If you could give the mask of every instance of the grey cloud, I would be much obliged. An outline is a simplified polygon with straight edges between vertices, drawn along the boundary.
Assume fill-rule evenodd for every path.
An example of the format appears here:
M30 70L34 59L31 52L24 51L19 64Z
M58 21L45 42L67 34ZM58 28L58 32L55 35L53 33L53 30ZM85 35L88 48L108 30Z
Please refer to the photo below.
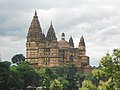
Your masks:
M38 1L32 0L0 0L0 38L1 38L0 42L3 42L2 44L0 43L0 53L2 53L2 58L6 60L6 59L10 59L12 55L18 52L23 53L25 53L25 41L29 26L31 22L32 18L34 14L34 10L37 9L38 13L39 20L43 30L46 33L49 27L51 19L53 22L53 24L59 41L62 32L66 32L66 39L68 40L71 35L73 36L76 47L78 46L78 43L82 34L84 36L86 43L87 49L87 53L91 58L91 63L92 65L96 65L100 59L106 52L111 51L115 48L119 48L120 42L119 38L120 36L120 24L119 26L120 20L120 13L119 9L120 9L119 3L120 5L120 0L102 0L104 1L96 0L45 0L36 0Z
M47 9L55 7L57 8L58 7L67 7L74 6L73 3L68 3L68 1L66 0L60 1L62 0L42 0L38 1L40 0L33 1L35 0L28 1L30 0L19 0L21 1L17 0L9 0L11 1L7 0L4 0L0 1L1 2L0 6L4 9L12 9L21 10L36 9L40 9L38 8L43 9ZM69 2L72 2L72 0L69 0ZM79 0L76 0L73 2L77 1Z
M25 38L26 32L27 30L25 29L29 29L27 27L29 23L27 21L27 17L22 15L24 13L17 11L10 11L4 12L6 11L2 10L0 12L0 36L13 36L19 38Z

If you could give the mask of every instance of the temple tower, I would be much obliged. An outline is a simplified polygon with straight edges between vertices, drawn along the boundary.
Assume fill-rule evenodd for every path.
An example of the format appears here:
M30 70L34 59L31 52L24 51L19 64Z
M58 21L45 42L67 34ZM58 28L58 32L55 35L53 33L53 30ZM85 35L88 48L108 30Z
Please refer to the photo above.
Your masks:
M50 61L49 62L47 66L49 67L58 66L59 66L59 49L57 40L55 32L53 27L52 22L51 23L46 36L46 46L45 50L46 48L45 55L47 55L46 58L46 60Z
M34 15L30 26L29 29L27 36L26 49L26 57L27 61L31 63L32 64L37 64L39 59L39 43L45 42L44 41L45 37L43 33L42 34L42 30L38 19L37 12L38 11L35 11L35 15Z
M79 48L78 46L79 50L79 55L85 56L86 54L86 48L84 38L85 37L81 36L79 44Z
M53 26L51 21L51 24L49 28L47 33L46 40L50 42L54 41L58 41L57 40L56 36Z
M74 48L74 44L72 36L71 36L69 40L69 43L72 48Z
M27 36L26 47L26 61L38 68L45 67L51 67L63 65L70 62L70 63L74 63L78 70L82 70L84 72L89 72L91 69L89 63L89 58L90 57L86 56L86 48L85 41L83 36L81 36L78 47L75 48L72 36L68 39L70 40L68 42L65 38L65 33L62 33L61 38L61 40L57 41L57 39L54 28L52 22L51 23L49 27L46 36L42 31L42 27L41 29L40 23L38 19L37 13L36 10L31 23L29 29Z
M78 55L79 53L78 57L78 61L80 61L80 65L79 63L81 69L85 72L88 72L90 69L89 61L89 57L87 56L86 55L86 50L85 41L83 36L81 36L78 48Z

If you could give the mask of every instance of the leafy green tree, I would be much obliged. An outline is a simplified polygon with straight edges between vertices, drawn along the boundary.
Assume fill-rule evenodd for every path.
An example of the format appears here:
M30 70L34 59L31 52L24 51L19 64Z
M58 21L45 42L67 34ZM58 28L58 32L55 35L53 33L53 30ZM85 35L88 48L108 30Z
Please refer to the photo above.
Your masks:
M21 62L25 61L25 58L23 54L17 54L13 56L11 60L12 60L12 63L19 64Z
M84 80L82 84L82 87L78 89L81 90L97 90L97 87L93 84L92 83L92 82L88 80Z
M57 79L56 79L52 81L50 85L50 90L62 90L62 86L61 82Z
M82 71L77 71L75 74L75 78L78 85L79 88L82 84L82 83L86 77Z
M10 68L11 63L6 61L2 62L0 62L0 90L8 90L9 88L8 79L9 81Z
M51 81L52 81L57 78L57 75L49 68L41 68L39 71L40 79L40 83L43 88L44 88L45 86L46 90L49 90L50 85Z
M17 71L17 66L11 66L10 69L9 80L8 81L9 89L12 90L19 90L25 87L23 87L24 85L24 79L23 81L20 77L20 74L18 70Z
M76 85L75 72L76 74L77 70L74 64L70 63L68 63L63 66L64 70L63 77L69 81L69 85L68 90L69 90L72 89L70 90L75 90L77 86L76 87L77 83Z
M90 80L94 85L98 86L100 80L95 77L94 77L92 73L88 73L90 74L87 74L85 78L86 80Z
M69 82L69 81L62 77L58 77L59 82L60 81L62 88L62 90L68 90Z
M40 77L37 71L34 67L31 66L26 63L22 63L18 65L16 69L17 70L19 74L19 78L24 82L24 87L23 85L24 89L23 87L24 90L27 88L25 87L32 86L39 86L40 82L39 81Z
M70 63L68 63L63 66L64 70L64 77L70 79L74 79L75 74L77 71L77 70L74 64Z
M100 80L102 80L102 83L100 83L99 88L103 87L104 86L105 89L106 86L106 88L109 88L108 87L112 89L106 89L107 90L119 90L120 88L120 49L115 49L114 48L113 53L111 56L108 52L106 55L107 56L105 56L101 59L100 64L101 68L93 70L92 72L94 77L95 77ZM104 84L103 86L103 81L104 83L105 85Z
M105 82L104 81L100 81L98 88L98 90L116 90L113 88L109 86L111 85L109 85L111 81L112 80L109 80Z
M24 62L20 64L17 66L9 66L12 64L9 62L0 62L0 90L19 90L23 89L21 90L26 90L26 87L29 86L41 86L38 84L40 84L39 80L40 78L39 74L35 68L31 66Z
M64 76L63 72L64 74L64 67L63 66L60 66L56 67L52 67L51 70L59 77L63 77Z

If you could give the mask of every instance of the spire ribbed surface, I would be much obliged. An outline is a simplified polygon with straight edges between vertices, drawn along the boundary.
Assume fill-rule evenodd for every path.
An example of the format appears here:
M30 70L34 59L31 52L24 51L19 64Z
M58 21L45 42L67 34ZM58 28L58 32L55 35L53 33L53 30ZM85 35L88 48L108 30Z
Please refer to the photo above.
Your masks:
M69 42L70 46L74 47L74 45L73 40L72 35L69 40Z
M33 17L31 24L29 28L29 31L27 36L27 40L30 41L39 41L43 39L42 36L43 38L42 32L42 28L41 30L40 24L38 19L37 12L35 10L35 15Z
M85 43L84 38L85 37L81 36L79 44L79 46L85 46Z
M48 30L46 38L48 41L57 41L56 35L53 27L52 22Z

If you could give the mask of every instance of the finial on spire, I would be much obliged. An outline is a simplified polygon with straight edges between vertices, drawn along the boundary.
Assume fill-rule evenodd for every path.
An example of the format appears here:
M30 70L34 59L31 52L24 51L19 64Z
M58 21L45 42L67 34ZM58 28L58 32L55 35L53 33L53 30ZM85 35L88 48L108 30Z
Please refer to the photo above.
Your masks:
M51 24L50 24L52 27L52 21L51 19Z
M52 24L52 19L51 21L51 26Z
M61 36L64 37L65 37L65 34L63 32Z
M37 11L35 9L35 15L37 15Z
M38 18L36 9L35 12L34 18Z
M65 33L62 33L61 38L63 41L65 38Z
M70 36L69 42L70 46L74 47L74 44L72 36Z
M79 45L85 46L85 43L83 35L82 35L80 39Z

